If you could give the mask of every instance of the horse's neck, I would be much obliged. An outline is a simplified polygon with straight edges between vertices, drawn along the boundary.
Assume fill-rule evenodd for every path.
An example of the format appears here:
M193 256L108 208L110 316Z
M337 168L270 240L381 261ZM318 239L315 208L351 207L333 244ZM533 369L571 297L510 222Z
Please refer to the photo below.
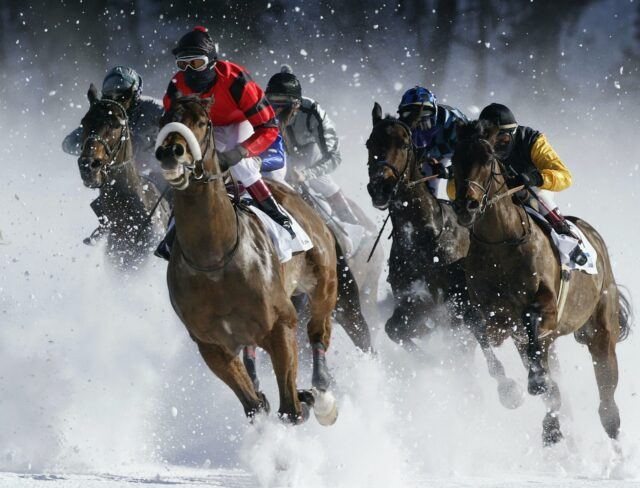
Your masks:
M174 193L174 211L177 236L180 247L187 258L201 267L211 267L219 265L232 250L237 237L237 227L235 211L229 199L225 188L221 180L217 180L210 183L199 185L186 191L182 191Z
M510 198L504 198L486 209L482 216L477 220L473 228L473 233L479 238L484 241L497 243L502 242L516 241L525 235L527 223L522 220L528 217Z
M441 213L437 199L429 190L426 183L420 183L414 186L410 187L405 183L420 179L422 175L414 159L410 164L405 182L401 183L396 197L392 203L391 212L392 218L394 225L398 224L402 225L408 222L412 224L415 231L419 233L425 233L431 237L437 235L442 224L441 220Z
M110 168L106 175L106 180L100 190L101 199L107 204L105 207L105 213L111 222L121 220L126 212L123 207L127 205L140 205L144 207L143 185L135 167L133 160Z

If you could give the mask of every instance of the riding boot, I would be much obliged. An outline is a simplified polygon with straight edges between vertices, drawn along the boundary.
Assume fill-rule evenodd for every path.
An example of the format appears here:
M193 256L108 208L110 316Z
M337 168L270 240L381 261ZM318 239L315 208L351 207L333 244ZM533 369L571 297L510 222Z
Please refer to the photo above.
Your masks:
M273 196L262 178L246 188L247 192L249 193L257 207L269 216L273 220L287 231L290 235L291 239L295 239L296 236L292 228L291 222L287 214L282 209Z
M557 208L548 213L544 216L556 233L578 239L578 237L571 229L567 221ZM586 264L588 259L581 248L579 244L570 252L570 259L580 266Z
M350 206L341 189L332 195L326 198L327 201L340 220L346 223L357 225L361 225L357 217Z
M170 216L169 222L167 231L164 237L157 247L154 253L155 256L164 259L168 262L170 260L171 250L173 243L175 239L176 232L175 227L175 221L173 215Z

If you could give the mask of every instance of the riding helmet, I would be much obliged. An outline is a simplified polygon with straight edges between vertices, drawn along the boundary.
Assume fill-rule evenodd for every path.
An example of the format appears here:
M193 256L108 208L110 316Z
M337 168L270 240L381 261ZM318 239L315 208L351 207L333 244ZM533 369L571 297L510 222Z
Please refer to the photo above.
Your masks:
M172 51L172 52L176 57L180 57L204 55L208 56L210 62L217 60L217 52L216 45L205 27L197 26L192 30L182 36Z
M514 115L508 107L502 104L496 103L492 103L484 108L480 114L479 119L490 122L498 126L500 130L509 130L517 128L518 125Z
M143 83L141 76L132 68L124 66L116 66L107 73L104 79L102 87L102 94L108 98L117 98L125 94L131 90L135 101L139 100L142 90Z
M268 95L278 95L290 97L296 100L302 100L301 86L299 80L292 72L290 67L286 65L283 65L280 72L273 75L268 82L265 93Z
M436 97L432 92L425 88L420 86L416 86L404 92L398 108L398 112L401 120L405 121L409 117L419 112L421 124L425 130L430 130L435 127L437 119L437 101Z

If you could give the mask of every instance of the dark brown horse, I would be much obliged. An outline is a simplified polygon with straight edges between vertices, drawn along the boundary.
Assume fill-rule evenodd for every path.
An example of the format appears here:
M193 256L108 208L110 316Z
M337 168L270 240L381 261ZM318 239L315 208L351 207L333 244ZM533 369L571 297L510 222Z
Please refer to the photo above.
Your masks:
M572 271L563 314L559 317L558 299L561 281L561 268L557 252L548 235L527 214L519 200L512 198L505 182L505 169L493 152L497 130L495 126L476 121L458 128L459 142L453 159L456 189L455 207L460 223L471 229L471 243L465 270L472 300L485 317L489 338L497 346L511 336L529 372L529 393L543 395L548 411L543 421L543 441L545 445L556 443L562 438L558 416L560 397L557 385L548 373L550 348L559 336L574 333L576 341L587 345L592 356L600 397L599 415L604 429L613 440L618 437L620 418L614 395L618 379L616 343L626 337L630 326L628 302L616 285L606 245L600 235L586 222L577 218L571 219L583 232L598 253L596 276L580 271Z
M395 302L394 314L387 321L385 329L390 338L411 350L417 349L412 339L425 334L430 330L427 325L429 319L433 323L445 322L455 326L468 325L481 346L489 366L490 374L497 380L501 403L509 408L514 408L522 404L522 393L515 382L505 376L504 368L491 349L484 330L484 324L473 307L470 307L464 265L469 246L469 231L458 223L454 211L448 202L437 199L428 189L426 183L415 183L423 177L418 164L409 126L395 118L387 117L383 119L381 107L376 103L373 110L373 130L367 142L369 179L368 190L374 206L383 210L388 209L393 228L388 280L391 286ZM444 307L445 314L438 312Z
M281 264L271 239L257 217L229 199L216 154L209 108L212 100L176 95L171 99L171 108L164 116L162 124L173 123L157 151L167 181L175 187L174 210L177 234L172 249L167 278L172 305L198 347L203 358L212 371L233 390L248 417L269 408L266 398L239 358L239 351L247 346L264 348L271 358L280 394L279 415L293 423L306 419L311 404L320 423L327 425L335 421L337 414L336 404L328 390L330 379L324 355L331 337L331 316L336 303L338 280L336 273L336 249L333 235L320 218L297 194L283 185L271 182L270 187L277 199L303 227L313 242L313 248ZM295 293L305 293L310 299L311 317L308 326L309 339L318 353L314 358L311 392L297 390L297 345L295 335L297 316L290 297ZM171 127L181 128L177 133Z
M97 97L97 88L92 84L88 92L90 108L82 120L82 148L78 163L81 177L85 186L100 189L99 197L91 205L101 224L100 230L106 233L106 251L108 260L118 268L128 270L140 265L148 257L162 237L169 215L169 208L156 187L139 176L133 160L133 150L126 107L119 101Z

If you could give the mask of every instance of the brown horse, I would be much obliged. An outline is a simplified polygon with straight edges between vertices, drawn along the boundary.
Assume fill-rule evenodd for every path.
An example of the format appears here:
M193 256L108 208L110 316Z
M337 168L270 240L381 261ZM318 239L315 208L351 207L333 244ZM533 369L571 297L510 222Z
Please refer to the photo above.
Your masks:
M88 92L90 108L82 120L82 148L78 163L81 177L85 186L100 189L100 195L91 205L101 224L100 230L107 234L106 251L108 260L120 269L129 270L143 262L151 253L164 232L169 216L168 205L156 186L140 178L133 160L133 150L127 115L127 107L118 101L98 97L96 87L92 83Z
M458 327L464 323L471 328L487 360L491 376L497 381L500 400L506 408L515 408L522 403L523 394L515 381L505 376L504 368L493 352L486 336L484 323L469 302L464 265L469 246L469 231L457 223L455 213L448 202L437 199L428 189L426 183L415 183L422 178L409 126L397 119L389 117L383 119L381 107L376 103L372 112L373 130L367 142L369 180L368 189L374 206L380 209L388 209L393 228L388 280L392 288L395 304L393 315L387 321L385 329L389 337L411 351L417 350L412 339L428 332L427 321L446 322ZM444 316L437 311L445 306Z
M321 424L334 423L337 415L335 401L328 391L330 380L324 353L328 349L331 333L331 316L336 303L337 286L335 241L332 234L316 213L294 192L280 184L269 183L274 195L302 226L312 240L314 247L281 265L269 235L254 214L229 199L216 154L209 108L212 100L177 95L171 99L171 108L163 118L162 125L173 122L190 132L196 140L189 142L182 132L169 132L156 153L168 182L174 187L174 212L177 232L168 267L168 286L172 305L198 347L203 358L211 370L235 392L249 417L269 409L265 395L256 389L257 381L249 375L238 354L244 346L260 346L271 356L280 394L279 413L283 419L296 423L307 419L310 405ZM295 337L297 316L290 297L295 293L306 293L311 303L311 318L308 325L308 334L315 351L311 391L297 391L297 345ZM203 157L197 161L193 156L199 151L191 144L198 144Z
M553 342L560 336L574 333L576 341L587 345L592 356L600 397L599 416L606 432L613 440L618 437L620 418L614 395L618 379L616 343L626 337L630 326L628 301L621 293L615 281L606 245L600 235L586 222L577 218L571 219L583 232L598 253L596 276L572 270L563 314L559 317L558 299L561 282L561 268L557 252L548 235L529 217L519 199L513 198L505 183L505 170L493 150L498 128L481 122L475 121L458 128L459 141L453 158L456 189L455 209L460 223L470 229L471 243L466 265L466 274L472 300L486 318L489 337L494 345L500 345L509 335L513 339L525 365L529 370L528 390L532 394L542 394L548 410L543 422L543 444L548 445L558 442L562 437L558 415L561 400L558 387L549 374L549 359Z

